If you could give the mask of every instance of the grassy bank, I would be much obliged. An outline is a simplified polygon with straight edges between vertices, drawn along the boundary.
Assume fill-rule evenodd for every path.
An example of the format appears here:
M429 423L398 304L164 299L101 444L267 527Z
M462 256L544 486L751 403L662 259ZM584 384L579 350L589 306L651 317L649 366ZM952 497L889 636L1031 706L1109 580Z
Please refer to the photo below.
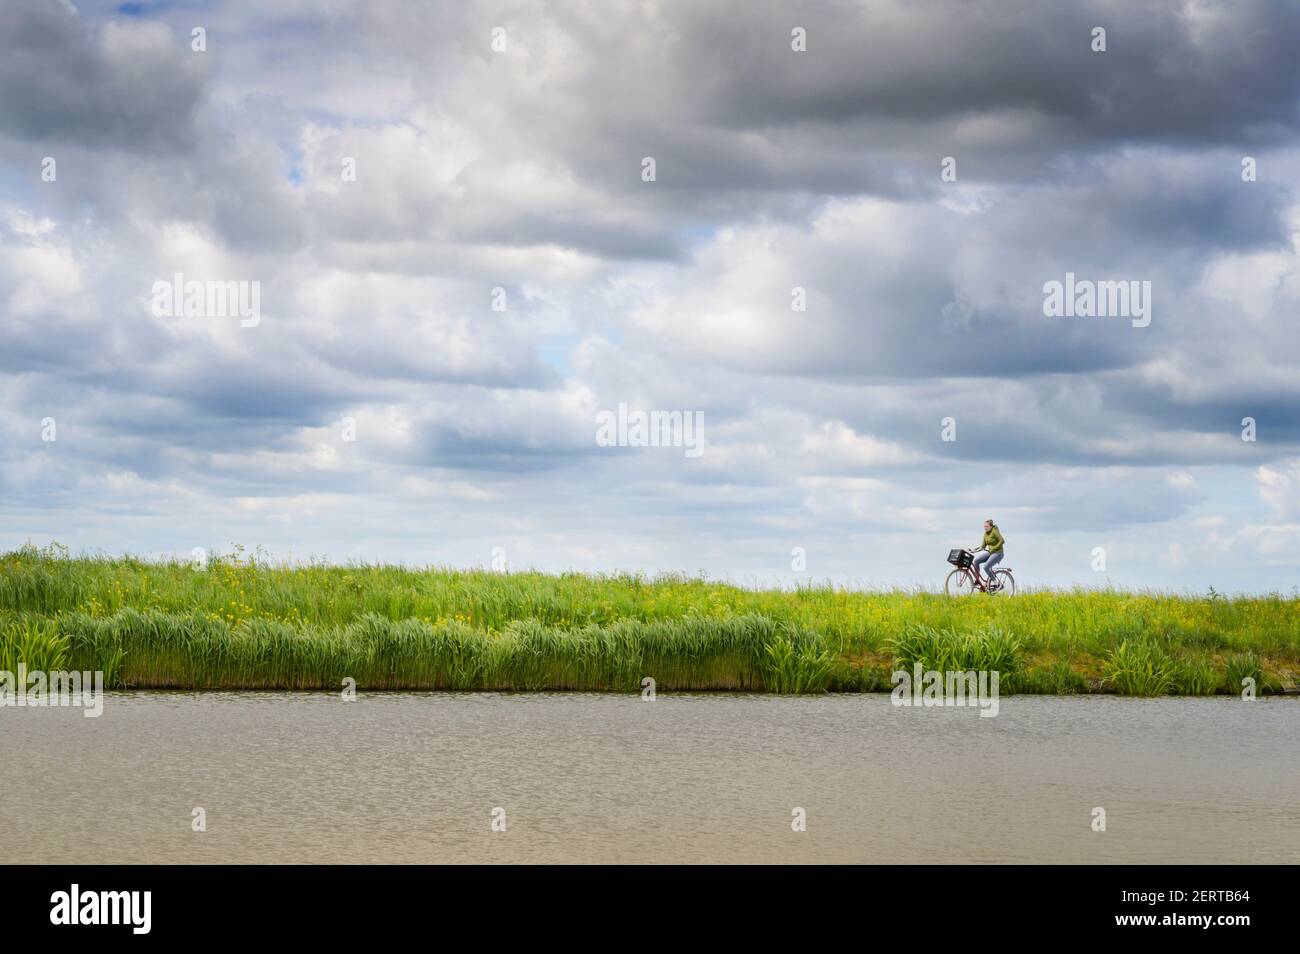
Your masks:
M1300 671L1300 598L1224 598L1095 591L1028 593L1011 599L904 593L865 593L825 587L759 592L700 579L408 569L389 566L281 566L239 556L206 565L69 557L55 550L24 549L0 555L0 667L103 669L115 686L151 688L336 688L349 676L362 688L549 689L638 690L648 675L659 689L738 689L788 692L887 690L892 669L920 661L929 669L1000 669L1004 691L1052 693L1197 694L1236 692L1248 675L1266 692L1292 687Z

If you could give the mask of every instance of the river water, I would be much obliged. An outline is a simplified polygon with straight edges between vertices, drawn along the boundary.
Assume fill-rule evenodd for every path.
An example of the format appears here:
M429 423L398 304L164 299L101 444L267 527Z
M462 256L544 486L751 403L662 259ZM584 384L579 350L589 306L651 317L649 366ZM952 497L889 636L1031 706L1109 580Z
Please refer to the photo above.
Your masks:
M8 862L118 863L167 862L1291 862L1300 856L1300 700L1004 696L996 718L981 718L976 709L894 708L888 695L798 697L662 693L648 703L636 695L369 693L350 703L324 693L109 693L102 718L88 719L73 709L0 709L0 840ZM1106 831L1093 832L1094 808L1105 808ZM191 830L196 807L204 809L207 831ZM803 809L806 831L792 831L794 809Z

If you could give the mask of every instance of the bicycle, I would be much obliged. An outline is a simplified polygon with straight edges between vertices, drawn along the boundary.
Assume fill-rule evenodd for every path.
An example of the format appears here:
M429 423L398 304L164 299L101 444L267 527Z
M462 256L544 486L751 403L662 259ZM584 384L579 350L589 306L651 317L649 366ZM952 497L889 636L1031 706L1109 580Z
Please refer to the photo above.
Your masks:
M955 549L950 551L947 561L957 567L948 574L945 583L945 593L951 596L956 596L984 592L991 595L1004 594L1010 596L1015 595L1015 582L1010 568L998 566L993 571L991 585L986 585L984 581L976 577L972 567L974 552L969 549Z

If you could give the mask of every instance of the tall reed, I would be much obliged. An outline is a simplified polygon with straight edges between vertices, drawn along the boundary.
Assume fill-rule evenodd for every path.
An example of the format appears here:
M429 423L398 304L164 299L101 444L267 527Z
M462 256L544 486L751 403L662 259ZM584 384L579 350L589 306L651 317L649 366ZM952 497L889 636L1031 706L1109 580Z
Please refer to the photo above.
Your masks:
M0 631L9 646L13 626L38 624L67 642L70 663L86 669L92 661L115 670L121 685L197 687L243 686L332 687L346 674L377 687L636 689L647 675L664 687L794 691L886 689L896 658L1003 671L1017 692L1240 692L1240 679L1253 675L1260 692L1273 691L1300 676L1300 598L1276 595L1234 598L1097 590L1021 593L1013 599L952 598L929 592L867 592L826 585L764 590L682 575L508 573L378 565L280 564L239 552L197 566L189 562L72 557L60 549L27 547L0 555ZM1140 647L1150 644L1160 652L1144 676Z

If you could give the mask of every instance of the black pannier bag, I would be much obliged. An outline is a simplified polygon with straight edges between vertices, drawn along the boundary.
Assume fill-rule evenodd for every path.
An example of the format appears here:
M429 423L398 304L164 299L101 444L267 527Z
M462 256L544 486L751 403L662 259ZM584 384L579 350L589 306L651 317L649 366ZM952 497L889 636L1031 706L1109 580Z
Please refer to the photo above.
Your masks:
M960 568L966 568L972 565L973 555L970 551L963 549L954 549L950 551L947 560L948 562Z

